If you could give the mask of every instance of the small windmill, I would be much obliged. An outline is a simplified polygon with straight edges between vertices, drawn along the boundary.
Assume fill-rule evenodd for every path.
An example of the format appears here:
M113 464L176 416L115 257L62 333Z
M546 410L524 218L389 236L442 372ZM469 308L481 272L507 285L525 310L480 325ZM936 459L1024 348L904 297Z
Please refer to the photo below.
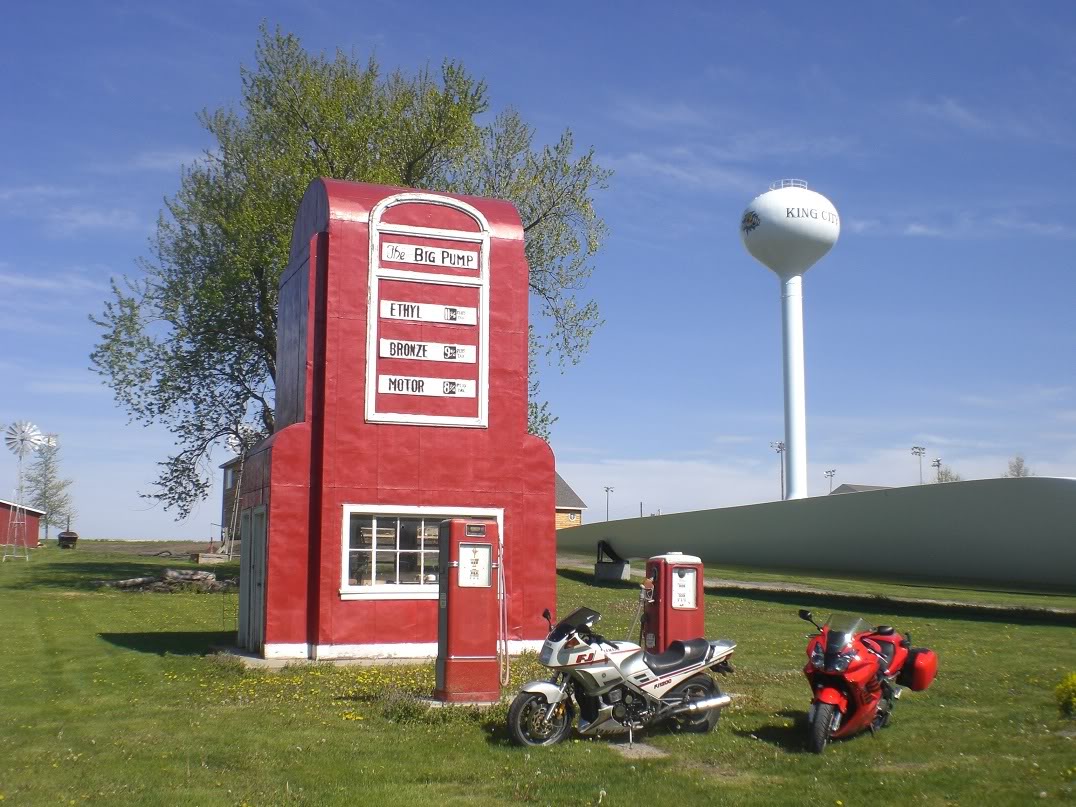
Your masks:
M26 520L24 474L24 459L45 445L54 445L55 437L43 435L34 424L24 421L18 421L8 426L5 433L5 443L10 451L17 457L17 477L14 507L9 514L8 537L3 550L2 562L10 559L29 559L28 542L26 534Z

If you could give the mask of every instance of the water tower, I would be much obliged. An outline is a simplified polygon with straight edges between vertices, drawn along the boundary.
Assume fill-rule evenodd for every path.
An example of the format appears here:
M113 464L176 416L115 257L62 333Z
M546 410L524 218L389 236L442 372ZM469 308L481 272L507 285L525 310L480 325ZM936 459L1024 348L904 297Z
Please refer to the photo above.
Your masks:
M741 223L741 234L745 247L753 257L778 275L781 284L782 306L784 382L786 499L798 499L807 497L805 395L802 308L802 275L831 249L840 234L839 217L832 203L822 195L808 189L805 180L789 179L773 183L770 190L753 199L744 212Z

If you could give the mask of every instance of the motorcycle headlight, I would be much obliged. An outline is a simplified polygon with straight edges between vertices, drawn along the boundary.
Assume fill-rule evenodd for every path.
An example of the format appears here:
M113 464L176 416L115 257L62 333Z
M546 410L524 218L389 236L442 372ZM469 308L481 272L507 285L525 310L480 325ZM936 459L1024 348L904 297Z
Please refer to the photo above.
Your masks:
M553 645L548 641L544 643L540 653L539 662L544 665L549 666L552 659L553 651Z
M822 669L824 666L824 653L822 647L817 644L811 650L809 658L811 665L817 669Z
M835 672L845 672L853 659L854 654L850 652L838 654L831 664L830 669Z

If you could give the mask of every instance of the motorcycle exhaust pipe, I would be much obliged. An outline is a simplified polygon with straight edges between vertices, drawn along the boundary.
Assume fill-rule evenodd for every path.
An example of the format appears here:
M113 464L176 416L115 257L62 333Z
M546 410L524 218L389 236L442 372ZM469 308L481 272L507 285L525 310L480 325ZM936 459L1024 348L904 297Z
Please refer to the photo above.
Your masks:
M729 695L720 695L693 701L685 703L673 708L669 714L671 716L684 713L693 713L709 711L718 708L723 708L729 705L732 699Z

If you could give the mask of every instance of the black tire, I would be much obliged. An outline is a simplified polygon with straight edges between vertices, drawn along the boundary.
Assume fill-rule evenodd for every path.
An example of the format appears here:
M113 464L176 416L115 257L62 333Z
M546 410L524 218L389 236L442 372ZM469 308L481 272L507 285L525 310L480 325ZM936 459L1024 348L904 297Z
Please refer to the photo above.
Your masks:
M547 699L541 694L522 692L513 700L508 713L508 726L510 737L515 744L523 746L549 746L561 742L569 735L574 718L574 711L570 700L566 698L556 705L549 720L544 719L549 706Z
M809 732L808 741L808 749L815 753L822 753L829 739L831 727L836 707L832 704L818 704L815 710L814 716L808 727Z
M722 694L720 689L710 676L705 674L698 674L688 679L672 690L666 697L670 699L682 699L686 698L695 699L705 698ZM674 727L680 731L692 733L709 733L717 725L720 715L720 709L712 709L707 712L697 714L687 713L675 716L671 720Z

